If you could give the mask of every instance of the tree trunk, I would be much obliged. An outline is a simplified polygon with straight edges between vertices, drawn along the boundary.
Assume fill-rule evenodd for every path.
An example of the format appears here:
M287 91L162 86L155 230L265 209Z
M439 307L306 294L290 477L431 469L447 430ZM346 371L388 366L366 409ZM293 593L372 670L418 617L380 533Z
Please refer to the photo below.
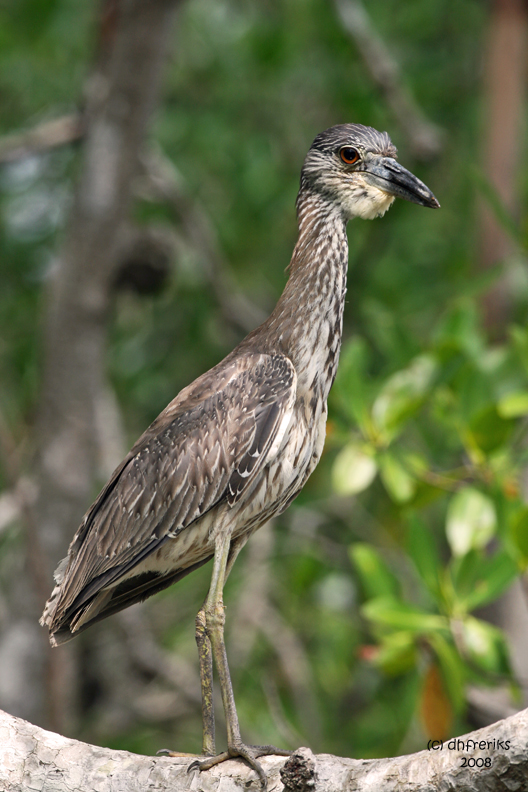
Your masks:
M491 6L487 49L485 59L485 114L483 120L484 139L482 169L504 208L515 221L518 213L518 174L521 163L522 129L525 104L527 57L526 52L528 24L528 0L494 0ZM480 222L480 266L485 270L506 262L516 251L516 244L488 204L482 204ZM504 339L508 322L512 320L513 289L505 273L482 298L482 305L486 329L496 339Z
M36 623L52 587L52 572L66 549L91 499L97 460L96 416L106 391L104 356L111 280L130 206L132 184L151 118L157 105L162 72L166 61L172 18L180 0L106 0L101 26L99 62L88 84L85 118L84 152L64 244L49 282L43 328L43 379L36 429L36 459L33 472L38 491L26 523L26 568L13 576L11 621L0 642L0 703L12 712L45 725L68 731L74 719L76 697L75 646L49 651L46 634Z

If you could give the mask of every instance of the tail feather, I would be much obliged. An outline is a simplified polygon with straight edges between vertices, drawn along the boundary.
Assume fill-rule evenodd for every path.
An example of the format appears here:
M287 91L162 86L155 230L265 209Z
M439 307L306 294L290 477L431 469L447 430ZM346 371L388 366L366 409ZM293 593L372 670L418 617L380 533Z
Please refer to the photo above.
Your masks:
M84 601L78 608L71 608L66 613L58 614L57 607L60 601L61 586L57 585L50 596L40 621L41 625L49 627L50 633L50 642L53 647L68 641L95 623L166 588L209 561L213 557L211 555L188 567L162 576L156 573L144 573L125 580L115 586L96 593L88 602Z
M57 607L61 592L61 586L56 584L46 604L39 622L41 626L46 626L51 629L54 620Z

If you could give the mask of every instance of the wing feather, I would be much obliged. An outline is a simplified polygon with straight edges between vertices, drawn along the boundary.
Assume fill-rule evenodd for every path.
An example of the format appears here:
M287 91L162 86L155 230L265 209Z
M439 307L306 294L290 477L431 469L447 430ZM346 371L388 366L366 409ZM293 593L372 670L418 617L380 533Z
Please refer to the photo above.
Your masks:
M51 632L84 626L82 613L98 616L95 599L98 595L104 611L113 612L131 603L120 588L120 605L99 593L111 586L116 586L148 556L158 550L170 539L175 539L222 500L232 507L247 492L277 445L277 439L292 411L296 389L296 375L291 361L283 355L251 354L225 361L184 390L150 426L115 472L85 516L70 546L67 559L57 571L57 586L48 602L41 621L49 626ZM154 578L151 585L131 586L145 597L160 586ZM168 579L181 577L186 563L183 557L180 566L164 576Z

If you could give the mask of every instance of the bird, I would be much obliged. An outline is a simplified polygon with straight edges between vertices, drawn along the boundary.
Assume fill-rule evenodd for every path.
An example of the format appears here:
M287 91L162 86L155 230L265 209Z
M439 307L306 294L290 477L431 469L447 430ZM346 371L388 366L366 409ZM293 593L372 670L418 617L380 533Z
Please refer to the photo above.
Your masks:
M397 151L388 134L360 124L346 123L329 128L315 137L302 166L297 203L298 234L284 290L272 314L219 363L182 390L143 433L86 513L55 575L55 585L39 622L48 627L52 646L64 643L98 621L152 595L212 560L211 585L195 622L201 681L203 728L202 757L190 766L203 771L228 758L241 757L256 771L263 791L268 781L259 758L267 754L289 754L271 746L250 746L242 742L224 640L223 587L239 552L254 531L287 508L301 490L321 457L325 440L328 396L336 375L342 335L348 261L347 222L354 218L373 219L384 214L397 197L433 209L440 205L427 186L397 161ZM216 754L213 697L213 661L217 669L227 729L227 751Z

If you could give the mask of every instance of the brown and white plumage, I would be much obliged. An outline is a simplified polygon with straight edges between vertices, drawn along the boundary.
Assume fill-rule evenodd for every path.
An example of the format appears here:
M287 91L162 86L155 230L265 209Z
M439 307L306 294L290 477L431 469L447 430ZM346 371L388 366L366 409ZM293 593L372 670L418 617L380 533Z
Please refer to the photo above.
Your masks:
M335 377L340 349L348 254L346 224L351 217L372 218L384 214L396 196L430 207L439 206L429 189L395 161L396 151L386 133L351 124L334 127L316 137L305 160L297 204L299 236L292 258L288 283L272 315L225 359L182 391L142 435L86 514L56 575L56 585L40 621L50 629L51 642L61 643L97 621L168 586L214 556L213 583L203 610L205 653L213 651L219 670L228 727L228 753L245 757L264 779L255 754L241 743L223 645L223 623L218 627L222 585L243 540L272 516L283 511L300 490L320 458L324 442L328 394ZM205 703L212 683L209 659L200 659ZM214 753L213 721L204 730L204 753ZM204 719L213 718L204 702ZM208 768L216 759L200 765Z
M212 556L214 524L218 511L223 508L238 516L242 496L254 486L255 478L265 463L277 456L286 427L291 418L295 395L296 374L290 361L283 355L256 354L234 356L205 374L183 391L158 417L133 447L87 513L71 544L65 569L58 572L57 584L42 619L51 629L53 643L60 643L90 624L163 588Z

